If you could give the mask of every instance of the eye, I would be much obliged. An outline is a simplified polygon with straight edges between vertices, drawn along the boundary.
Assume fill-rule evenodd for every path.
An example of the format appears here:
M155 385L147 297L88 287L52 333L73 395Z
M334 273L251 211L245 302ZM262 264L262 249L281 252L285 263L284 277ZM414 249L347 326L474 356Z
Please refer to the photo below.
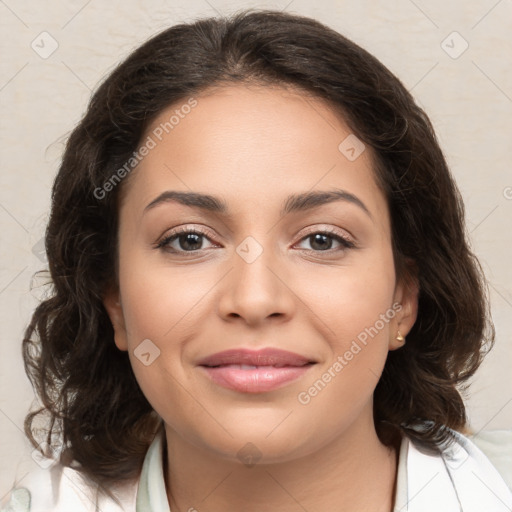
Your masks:
M173 231L161 240L155 247L171 252L186 253L196 252L205 249L203 246L203 240L206 239L211 243L211 241L207 234L199 229L183 228Z
M307 249L315 252L340 251L355 247L354 243L346 237L336 232L328 230L318 231L309 234L301 239L301 242L308 240L310 240L311 249ZM333 249L333 240L341 246Z
M211 240L207 233L197 228L189 228L185 227L173 231L156 244L156 248L175 253L193 253L206 249L203 245L204 240L208 240L211 246L216 246ZM350 248L354 248L355 244L345 236L335 231L327 230L312 232L301 239L301 242L310 240L311 249L306 249L307 251L320 252L342 251ZM333 248L333 243L338 244L338 248Z

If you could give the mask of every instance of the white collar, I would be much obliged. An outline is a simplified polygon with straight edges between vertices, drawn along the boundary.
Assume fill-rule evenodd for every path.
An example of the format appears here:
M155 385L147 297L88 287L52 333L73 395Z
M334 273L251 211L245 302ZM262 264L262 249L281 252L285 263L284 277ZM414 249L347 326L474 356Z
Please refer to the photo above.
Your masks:
M443 451L441 455L432 455L421 449L419 445L406 436L402 437L397 474L397 485L394 512L510 512L512 508L512 494L498 472L477 446L459 432L451 431L454 437L454 443ZM168 502L163 469L165 429L161 429L149 448L145 458L138 487L136 506L136 512L171 512Z
M474 443L460 433L450 430L455 441L438 455L429 453L404 435L401 445L396 501L394 512L512 512L512 493L501 476L488 459Z

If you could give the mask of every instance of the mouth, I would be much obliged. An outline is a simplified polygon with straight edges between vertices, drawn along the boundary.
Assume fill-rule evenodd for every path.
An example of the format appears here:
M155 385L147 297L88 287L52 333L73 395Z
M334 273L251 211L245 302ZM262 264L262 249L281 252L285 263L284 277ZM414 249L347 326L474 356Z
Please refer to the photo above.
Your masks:
M258 351L254 351L242 349L235 349L217 353L202 359L197 366L209 377L211 381L223 387L244 393L261 393L280 388L303 376L316 362L304 356L282 350L269 348Z

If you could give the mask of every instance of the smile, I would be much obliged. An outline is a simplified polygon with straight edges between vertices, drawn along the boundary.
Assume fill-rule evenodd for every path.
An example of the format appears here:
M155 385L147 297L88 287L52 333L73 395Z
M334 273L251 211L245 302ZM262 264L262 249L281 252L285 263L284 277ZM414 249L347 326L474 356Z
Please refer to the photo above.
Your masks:
M268 392L282 387L303 376L316 362L297 354L277 349L266 349L259 351L255 351L240 349L234 349L215 354L200 361L199 369L207 375L211 381L223 387L244 393L259 393Z

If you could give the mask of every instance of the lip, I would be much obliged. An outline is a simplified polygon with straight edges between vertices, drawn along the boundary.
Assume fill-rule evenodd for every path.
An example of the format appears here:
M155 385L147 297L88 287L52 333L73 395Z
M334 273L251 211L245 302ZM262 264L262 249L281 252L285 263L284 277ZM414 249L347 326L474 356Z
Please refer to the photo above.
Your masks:
M258 393L267 392L284 386L304 375L316 362L304 356L295 353L273 348L268 348L257 351L245 349L231 349L208 356L199 361L198 365L201 370L206 373L211 380L220 386L244 393Z
M259 366L293 366L298 367L310 363L315 363L316 361L295 353L279 349L271 348L267 348L256 351L248 349L233 349L227 350L213 354L202 359L197 364L201 366L216 366L232 364L240 364Z

